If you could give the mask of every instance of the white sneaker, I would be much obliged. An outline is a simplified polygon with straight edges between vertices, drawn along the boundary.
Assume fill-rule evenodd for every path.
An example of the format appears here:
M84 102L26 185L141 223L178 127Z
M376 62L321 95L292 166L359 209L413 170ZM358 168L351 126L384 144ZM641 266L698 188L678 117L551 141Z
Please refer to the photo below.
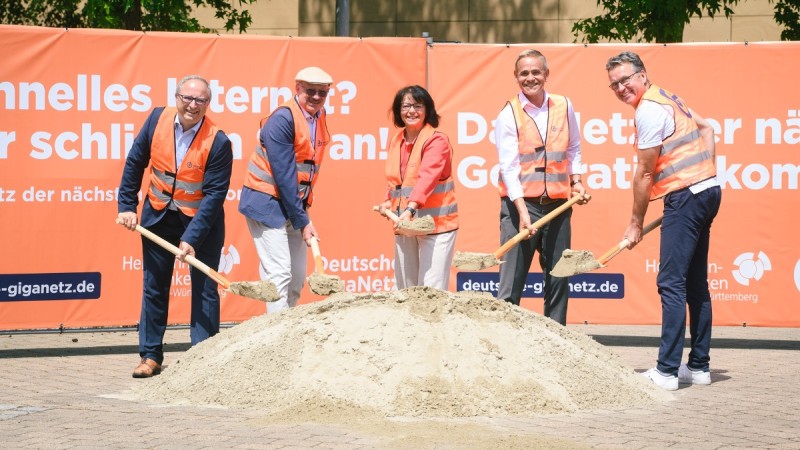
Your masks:
M710 372L707 371L690 369L686 364L682 364L679 368L678 375L679 382L683 384L710 385L711 381Z
M641 375L651 380L654 384L663 389L669 391L673 391L678 389L678 377L674 375L664 375L655 368L652 368L642 373Z

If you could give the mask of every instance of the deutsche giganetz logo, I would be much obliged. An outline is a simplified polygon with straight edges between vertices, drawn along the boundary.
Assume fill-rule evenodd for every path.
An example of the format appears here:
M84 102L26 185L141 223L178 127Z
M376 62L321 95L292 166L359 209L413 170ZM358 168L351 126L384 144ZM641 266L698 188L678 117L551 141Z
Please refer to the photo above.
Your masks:
M226 275L230 273L235 265L240 264L240 257L237 249L232 245L230 245L226 254L225 248L222 249L220 263L218 271L219 272Z
M771 270L771 262L765 253L759 251L757 258L753 252L748 252L740 254L734 261L735 269L731 272L734 278L740 285L749 286L751 280L760 280L765 272Z

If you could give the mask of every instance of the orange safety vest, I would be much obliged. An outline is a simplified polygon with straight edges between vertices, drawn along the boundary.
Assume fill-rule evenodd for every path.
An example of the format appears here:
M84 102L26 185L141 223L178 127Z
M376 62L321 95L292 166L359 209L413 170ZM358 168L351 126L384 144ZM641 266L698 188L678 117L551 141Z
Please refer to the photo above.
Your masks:
M310 207L313 202L313 188L317 181L319 172L326 149L330 144L330 135L327 128L325 110L321 109L319 117L316 121L316 143L311 142L311 135L307 120L297 101L293 97L278 108L288 108L291 112L294 124L294 143L298 188L298 196ZM280 198L280 195L272 174L272 170L267 157L268 149L261 144L251 155L244 181L244 185L252 189ZM261 128L265 124L269 116L261 120Z
M155 128L151 146L150 185L148 198L154 210L163 210L172 201L181 212L190 217L195 215L203 198L202 183L206 166L206 162L219 129L207 116L203 118L202 123L186 153L180 168L176 171L175 122L176 108L165 108L159 118Z
M538 197L544 195L550 198L568 198L570 190L567 153L569 142L568 105L566 97L558 95L548 94L548 118L546 143L542 138L535 122L524 110L517 95L508 102L512 109L518 132L519 161L521 170L520 177L524 197ZM501 175L497 184L501 197L509 196Z
M664 89L651 84L639 102L647 100L672 107L674 112L675 128L674 133L663 141L662 147L656 163L654 174L654 184L651 191L650 201L654 200L664 196L669 193L692 185L716 175L715 164L709 151L707 150L697 125L689 109L679 97Z
M410 196L417 182L424 145L437 131L429 125L425 125L420 132L411 151L405 172L405 177L401 176L400 166L401 160L401 144L403 140L403 130L399 131L392 139L389 146L389 155L386 166L386 174L392 205L392 209L398 213L408 205ZM417 210L417 218L430 214L435 224L435 228L431 235L458 229L458 209L454 189L454 182L451 169L451 175L444 179L440 179L421 209ZM452 161L453 150L448 141L448 145Z

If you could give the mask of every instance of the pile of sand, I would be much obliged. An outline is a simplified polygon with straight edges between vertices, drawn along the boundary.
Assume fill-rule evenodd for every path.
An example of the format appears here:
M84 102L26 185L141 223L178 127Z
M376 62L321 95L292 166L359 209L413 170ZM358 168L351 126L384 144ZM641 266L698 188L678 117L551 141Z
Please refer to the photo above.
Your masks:
M190 349L176 362L169 365L162 374L139 385L130 395L135 399L159 403L215 405L237 408L256 408L271 414L290 409L296 421L324 413L376 413L386 416L443 417L493 416L523 416L612 407L629 407L672 398L623 365L615 354L583 334L571 331L542 316L482 294L450 293L428 288L413 288L394 292L359 295L341 293L324 300L275 314L256 317L232 328Z

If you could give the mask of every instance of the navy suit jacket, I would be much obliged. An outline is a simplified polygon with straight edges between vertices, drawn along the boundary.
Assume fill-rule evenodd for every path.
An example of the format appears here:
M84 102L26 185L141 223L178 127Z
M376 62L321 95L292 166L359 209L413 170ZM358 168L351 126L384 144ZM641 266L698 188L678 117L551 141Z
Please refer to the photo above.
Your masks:
M206 164L202 185L202 189L204 196L194 217L189 217L178 211L186 228L181 237L182 241L186 242L196 249L203 245L210 232L224 240L224 212L223 205L228 192L232 170L233 156L231 142L223 131L219 131L215 137ZM155 127L165 107L157 107L149 115L134 142L127 157L120 185L118 199L118 212L137 212L138 196L145 170L150 163L151 148ZM145 200L140 218L140 224L144 227L149 227L159 222L169 208L155 211L147 197L148 185L143 192ZM171 151L175 151L174 141Z

